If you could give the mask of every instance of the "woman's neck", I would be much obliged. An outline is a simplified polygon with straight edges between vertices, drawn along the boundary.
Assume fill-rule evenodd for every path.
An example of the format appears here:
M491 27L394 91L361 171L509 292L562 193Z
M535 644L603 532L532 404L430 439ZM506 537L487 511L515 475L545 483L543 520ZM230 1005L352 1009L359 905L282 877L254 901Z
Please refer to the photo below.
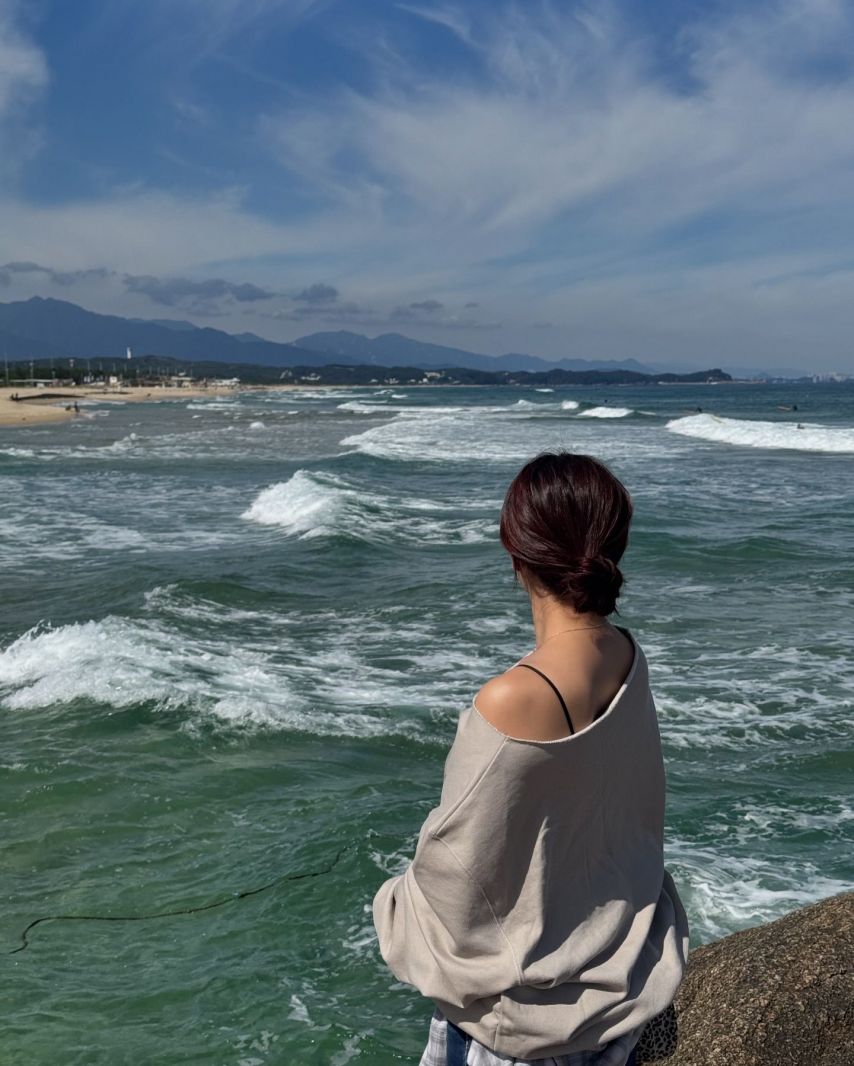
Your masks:
M538 646L558 633L565 630L589 628L601 625L608 620L603 616L592 612L578 613L553 597L531 594L530 598L536 645Z

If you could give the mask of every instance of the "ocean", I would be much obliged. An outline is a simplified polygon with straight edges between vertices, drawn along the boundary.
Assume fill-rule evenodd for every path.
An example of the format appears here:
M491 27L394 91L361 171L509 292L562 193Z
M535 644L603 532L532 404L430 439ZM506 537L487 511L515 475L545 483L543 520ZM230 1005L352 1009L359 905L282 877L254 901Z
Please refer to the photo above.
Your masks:
M131 921L49 920L29 929L27 949L5 955L2 1063L270 1066L418 1063L431 1005L389 975L375 946L369 903L381 881L405 867L424 816L438 800L443 764L459 714L483 682L533 647L529 608L497 539L497 520L504 489L524 461L541 450L565 448L601 457L628 486L636 508L618 620L636 635L650 662L668 777L666 862L689 913L693 947L849 888L852 882L851 730L854 671L854 383L843 384L530 388L309 389L146 404L85 403L76 422L0 431L2 619L0 625L2 948L14 952L28 923L48 915L143 916L220 904L190 913Z

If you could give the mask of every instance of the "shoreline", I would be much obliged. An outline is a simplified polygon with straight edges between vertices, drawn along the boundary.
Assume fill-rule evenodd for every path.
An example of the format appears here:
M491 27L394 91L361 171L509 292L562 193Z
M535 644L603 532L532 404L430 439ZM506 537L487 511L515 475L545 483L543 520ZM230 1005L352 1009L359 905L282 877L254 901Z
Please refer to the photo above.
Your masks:
M73 403L88 400L122 403L155 402L165 400L180 401L233 395L244 392L274 389L289 390L305 389L302 385L283 384L271 386L251 385L196 387L145 386L120 389L85 386L64 386L53 389L40 390L15 387L0 387L0 428L35 426L68 421L87 417L84 408L75 413ZM19 396L20 400L12 400L13 395ZM328 388L334 386L318 386Z
M233 386L195 386L191 387L149 386L121 388L109 388L86 386L62 386L55 389L40 389L0 386L0 428L27 427L68 421L87 417L84 410L75 413L73 405L84 400L91 400L118 403L156 402L166 400L180 401L256 392L358 389L387 389L401 386L314 383L275 383L255 384L243 383ZM465 387L492 388L486 384L470 386L444 384L436 387L454 388ZM429 387L419 381L406 388ZM20 400L12 400L12 394L20 396Z
M114 387L64 386L45 390L0 386L0 429L44 425L88 417L83 410L75 412L73 405L86 399L111 403L128 403L191 400L256 392L354 389L363 390L438 388L496 388L492 383L432 383L416 382L394 386L320 383L290 383L276 383L181 387L167 386ZM769 383L738 379L727 382L665 382L659 384L702 385L736 384L751 385ZM635 383L608 383L607 387L635 387ZM601 385L576 385L575 388L603 388ZM552 390L570 386L550 386ZM11 398L13 394L22 397L16 401ZM520 387L514 384L506 387Z

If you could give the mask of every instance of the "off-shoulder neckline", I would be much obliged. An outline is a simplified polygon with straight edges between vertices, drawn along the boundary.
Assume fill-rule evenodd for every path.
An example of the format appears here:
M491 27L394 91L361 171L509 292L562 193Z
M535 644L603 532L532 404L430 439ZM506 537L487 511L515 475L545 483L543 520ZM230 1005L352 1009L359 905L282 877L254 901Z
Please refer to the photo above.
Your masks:
M590 733L603 722L610 718L634 679L641 656L641 649L633 634L626 628L622 626L615 626L629 638L633 646L634 652L632 663L625 678L604 712L582 729L565 737L552 740L537 740L514 737L504 733L483 716L477 707L474 695L470 705L479 720L507 741L519 744L526 744L538 746L543 745L551 746L568 744Z

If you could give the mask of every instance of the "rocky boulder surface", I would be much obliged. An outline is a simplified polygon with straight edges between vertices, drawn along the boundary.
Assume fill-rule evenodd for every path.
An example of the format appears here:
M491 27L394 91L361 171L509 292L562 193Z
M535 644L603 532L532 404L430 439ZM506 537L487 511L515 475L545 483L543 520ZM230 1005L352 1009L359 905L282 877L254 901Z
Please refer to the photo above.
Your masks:
M854 890L802 908L770 923L741 931L690 951L686 973L671 1009L649 1024L637 1048L638 1063L654 1063L663 1066L854 1066Z

